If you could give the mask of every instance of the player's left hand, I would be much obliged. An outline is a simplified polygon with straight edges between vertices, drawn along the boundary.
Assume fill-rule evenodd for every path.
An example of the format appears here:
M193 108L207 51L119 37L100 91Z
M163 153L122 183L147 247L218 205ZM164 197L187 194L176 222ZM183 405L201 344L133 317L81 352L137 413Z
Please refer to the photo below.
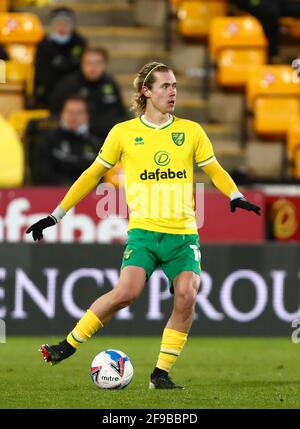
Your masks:
M235 212L236 208L239 208L254 212L258 215L261 215L260 210L261 212L261 208L251 203L244 198L242 197L238 197L240 198L236 198L230 201L231 212Z

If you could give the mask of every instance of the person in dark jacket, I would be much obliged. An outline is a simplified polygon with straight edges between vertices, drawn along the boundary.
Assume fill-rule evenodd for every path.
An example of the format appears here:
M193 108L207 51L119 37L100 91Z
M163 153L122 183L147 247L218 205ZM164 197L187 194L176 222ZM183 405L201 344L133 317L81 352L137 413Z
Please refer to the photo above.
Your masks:
M57 128L45 132L39 141L35 141L30 148L30 158L32 181L34 185L67 185L73 183L76 178L86 169L95 158L103 142L89 132L89 117L86 102L81 96L70 96L65 102L60 117L60 121Z
M80 61L82 53L86 45L86 40L75 31L75 17L73 11L68 8L58 8L53 10L50 16L50 31L38 45L36 53L35 62L34 95L36 107L48 107L49 97L57 83L66 76L80 69Z
M284 17L291 17L300 18L300 0L232 0L232 3L242 10L246 11L255 17L260 21L268 40L269 48L269 60L272 62L278 62L279 49L280 29L279 18Z
M102 139L105 138L112 126L121 121L128 119L128 114L123 104L119 87L115 80L106 72L108 61L108 54L106 50L102 48L87 48L83 54L81 62L81 70L63 79L57 86L51 98L50 109L53 114L57 114L60 110L65 98L72 94L77 93L86 99L90 115L91 131Z

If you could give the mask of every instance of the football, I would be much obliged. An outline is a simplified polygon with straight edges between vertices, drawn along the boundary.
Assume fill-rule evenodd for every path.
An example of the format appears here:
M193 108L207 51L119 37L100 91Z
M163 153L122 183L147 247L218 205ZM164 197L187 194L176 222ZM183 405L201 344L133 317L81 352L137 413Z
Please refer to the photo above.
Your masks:
M122 389L129 385L132 379L134 371L132 364L128 356L121 351L113 349L108 349L101 352L93 359L90 370L90 375L94 384L99 388L108 389Z

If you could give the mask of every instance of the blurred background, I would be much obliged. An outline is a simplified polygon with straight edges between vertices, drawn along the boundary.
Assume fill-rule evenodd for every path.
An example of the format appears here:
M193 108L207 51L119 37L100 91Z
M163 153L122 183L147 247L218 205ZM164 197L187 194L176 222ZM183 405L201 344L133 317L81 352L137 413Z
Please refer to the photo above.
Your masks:
M199 232L202 249L203 273L193 332L204 335L290 335L292 321L300 317L299 240L300 186L300 0L265 0L109 0L0 0L0 318L7 320L8 334L64 334L94 298L115 284L126 239L127 219L117 212L101 218L95 213L99 197L94 192L68 214L57 228L46 230L44 243L33 244L25 231L30 224L54 209L70 185L94 159L111 127L116 123L133 117L129 110L134 75L146 62L161 61L174 69L178 83L176 115L199 122L212 141L217 159L232 176L244 194L264 209L261 217L239 212L231 215L227 199L213 188L199 168L195 166L195 182L205 182L205 223ZM107 328L108 334L160 334L169 312L171 300L163 273L156 271L138 304L120 312ZM104 179L122 191L122 166L118 165Z

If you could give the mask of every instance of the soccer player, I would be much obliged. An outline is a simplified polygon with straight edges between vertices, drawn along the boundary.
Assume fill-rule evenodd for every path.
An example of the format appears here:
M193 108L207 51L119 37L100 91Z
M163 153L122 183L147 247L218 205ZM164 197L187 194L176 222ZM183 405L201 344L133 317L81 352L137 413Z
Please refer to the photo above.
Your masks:
M131 304L141 293L146 282L157 267L161 267L169 281L171 291L174 295L173 310L163 332L160 351L156 365L150 377L150 388L183 388L173 382L169 376L169 371L182 351L192 324L197 293L200 283L200 251L191 186L193 182L193 162L197 163L211 179L217 188L230 198L231 211L241 208L260 214L260 208L245 199L229 175L216 160L210 140L198 123L178 118L173 115L176 99L176 81L173 71L164 64L153 62L145 65L139 72L134 82L136 94L134 106L137 117L113 126L94 163L77 179L53 213L37 222L28 229L27 233L32 233L34 240L42 240L43 230L59 222L71 208L95 188L104 174L120 160L125 172L125 193L130 212L127 246L124 252L119 281L113 289L96 300L66 338L57 345L43 344L40 349L46 362L55 364L72 355L79 346L105 325L117 311ZM163 198L157 199L163 189Z

